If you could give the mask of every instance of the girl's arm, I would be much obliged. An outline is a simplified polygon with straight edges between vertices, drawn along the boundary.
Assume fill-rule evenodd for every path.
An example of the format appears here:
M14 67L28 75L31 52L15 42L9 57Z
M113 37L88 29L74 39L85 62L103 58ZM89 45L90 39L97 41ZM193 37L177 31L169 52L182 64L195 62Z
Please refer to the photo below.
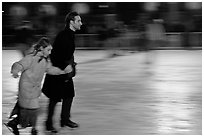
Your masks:
M52 66L52 64L50 64L48 70L47 68L47 73L51 75L59 75L69 73L72 71L72 67L73 66L69 65L63 70L60 69L60 68Z
M14 78L18 78L19 77L18 73L21 72L22 72L27 69L29 69L30 65L31 66L33 58L31 57L33 56L26 56L19 61L14 63L11 68L11 72Z
M19 74L18 73L23 70L23 66L17 62L16 62L12 65L11 69L11 73L14 78L18 78L19 76Z

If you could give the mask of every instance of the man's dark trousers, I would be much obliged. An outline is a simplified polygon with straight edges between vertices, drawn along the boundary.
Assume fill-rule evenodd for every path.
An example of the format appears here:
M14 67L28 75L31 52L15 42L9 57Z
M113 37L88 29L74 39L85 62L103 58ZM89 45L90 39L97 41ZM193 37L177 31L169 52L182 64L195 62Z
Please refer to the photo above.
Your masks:
M67 99L62 99L62 103L61 116L61 122L65 122L65 124L68 120L69 121L71 114L70 116L71 107L73 100L73 98L65 98ZM50 126L53 126L52 118L54 114L55 107L56 105L59 101L58 101L54 99L49 99L48 114L47 124L48 122Z

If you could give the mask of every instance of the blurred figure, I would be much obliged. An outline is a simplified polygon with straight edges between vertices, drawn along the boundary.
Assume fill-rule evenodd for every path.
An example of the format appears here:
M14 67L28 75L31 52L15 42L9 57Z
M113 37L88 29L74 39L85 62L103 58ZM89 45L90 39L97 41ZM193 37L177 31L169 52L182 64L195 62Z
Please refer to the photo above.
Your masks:
M21 25L16 27L15 30L15 41L17 45L17 46L22 54L24 56L30 52L30 49L32 44L34 40L34 31L32 23L29 21L24 20Z
M138 35L138 42L137 46L139 51L145 51L147 50L146 45L147 47L146 43L147 45L146 30L146 24L149 22L147 22L149 17L147 16L149 15L147 15L143 13L144 14L140 14L138 20L136 22L137 29Z
M67 65L71 64L73 68L73 72L68 75L66 74L67 75L52 76L48 74L45 77L45 79L42 92L49 98L48 113L47 119L45 125L46 123L46 130L51 132L53 133L57 133L57 131L53 126L53 116L56 104L62 101L61 118L61 119L60 123L61 127L67 126L73 128L77 128L79 125L76 123L71 121L70 118L71 117L70 113L73 100L75 93L73 81L72 77L74 77L76 69L75 68L76 63L74 61L75 41L75 36L74 34L76 30L80 30L82 24L81 19L81 18L77 12L72 12L68 13L65 19L65 23L66 23L64 30L60 32L59 32L55 39L53 46L53 50L50 56L52 62L54 66L61 68L63 70Z
M36 125L38 112L40 107L39 102L39 98L41 94L41 82L45 73L47 73L51 75L56 75L65 74L72 71L71 65L69 65L64 69L66 70L61 70L57 67L53 67L48 57L51 52L52 48L52 47L47 38L41 38L35 46L33 53L26 56L22 59L20 61L16 62L12 65L11 72L14 78L18 78L19 76L20 71L21 73L19 84L19 86L18 97L17 102L14 108L15 112L17 116L5 125L11 128L12 128L13 132L15 135L19 135L19 132L17 126L19 124L24 128L30 126L32 127L31 132L32 135L36 135L37 133ZM14 116L14 111L12 111L11 118L13 114Z
M182 35L182 41L183 39L182 44L182 46L186 49L191 49L189 48L193 45L189 44L192 42L189 42L193 40L190 39L190 35L192 31L193 33L194 27L197 25L194 25L192 18L193 17L188 17L192 15L187 15L187 13L184 14L184 20L183 18L184 22L183 23L184 27L184 31Z
M111 54L110 52L110 57L118 56L119 54L118 55L119 51L118 53L119 47L119 42L117 41L118 39L117 40L118 36L118 32L119 33L116 29L112 28L111 29L107 29L106 33L107 39L105 41L106 48L107 46L109 50L110 48Z
M112 57L119 55L118 52L119 46L118 48L119 44L118 39L117 39L119 35L119 32L117 28L118 27L117 20L117 15L115 14L105 14L104 19L105 19L104 26L105 24L104 28L105 32L103 33L105 34L104 45L106 48L110 50L110 52L109 56Z
M106 32L106 28L105 24L100 24L99 28L96 33L98 34L97 41L98 39L98 45L99 47L103 47L104 45L104 41L106 40L107 36Z
M163 20L161 19L153 19L151 23L147 23L145 27L145 32L147 43L145 44L145 48L147 49L144 49L148 52L146 58L147 56L146 61L147 64L152 63L152 59L155 59L155 53L151 51L158 47L163 46L165 41L166 41L165 30L164 26L162 24Z

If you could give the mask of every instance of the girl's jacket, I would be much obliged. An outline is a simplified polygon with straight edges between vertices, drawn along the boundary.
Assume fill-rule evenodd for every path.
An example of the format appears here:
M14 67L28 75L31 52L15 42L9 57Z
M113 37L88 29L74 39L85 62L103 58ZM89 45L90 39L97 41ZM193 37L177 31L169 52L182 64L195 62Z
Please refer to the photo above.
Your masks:
M19 83L19 87L18 100L20 107L32 109L39 108L39 97L41 94L41 83L44 75L52 66L49 60L40 57L38 56L28 55L19 61L14 63L14 64L17 63L21 65L22 65L23 70L14 70L20 72L22 72L20 78ZM16 69L18 68L13 68L12 66L12 69Z

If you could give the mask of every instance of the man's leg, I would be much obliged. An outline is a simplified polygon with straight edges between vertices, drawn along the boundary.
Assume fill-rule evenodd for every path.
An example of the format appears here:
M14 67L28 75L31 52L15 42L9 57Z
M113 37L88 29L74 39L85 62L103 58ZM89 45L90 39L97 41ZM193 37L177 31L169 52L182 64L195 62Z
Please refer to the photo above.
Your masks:
M64 122L69 121L71 114L70 115L71 111L71 108L73 100L73 98L66 98L68 99L63 99L62 105L61 116L61 120Z
M67 126L73 128L75 128L79 126L79 125L75 123L70 120L71 115L70 113L73 100L73 98L66 98L68 99L63 99L62 105L61 118L61 127Z
M57 101L52 99L49 99L48 112L48 114L46 124L46 130L56 133L57 132L53 126L53 120L52 120L54 113L55 107L57 103Z

